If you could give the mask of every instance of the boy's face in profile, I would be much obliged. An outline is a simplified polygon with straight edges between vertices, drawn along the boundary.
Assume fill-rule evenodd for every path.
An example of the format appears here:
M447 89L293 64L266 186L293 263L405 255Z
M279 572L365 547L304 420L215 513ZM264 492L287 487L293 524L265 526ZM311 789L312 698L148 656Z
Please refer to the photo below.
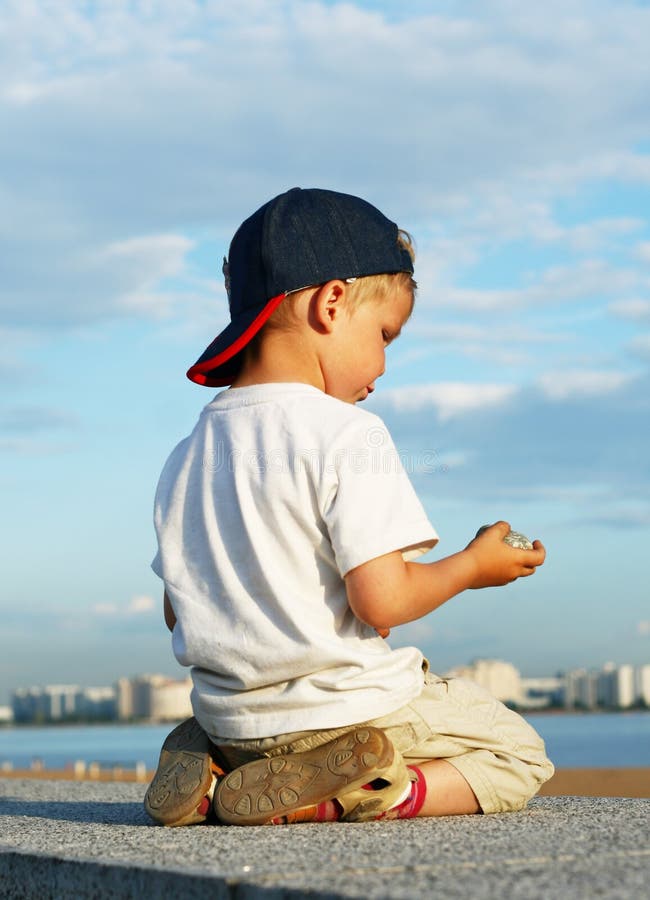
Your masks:
M345 307L335 337L335 347L324 372L326 393L345 402L354 403L364 400L375 388L375 380L385 372L385 351L387 346L398 337L412 310L413 300L411 292L404 289L397 289L382 301L366 300L356 307Z

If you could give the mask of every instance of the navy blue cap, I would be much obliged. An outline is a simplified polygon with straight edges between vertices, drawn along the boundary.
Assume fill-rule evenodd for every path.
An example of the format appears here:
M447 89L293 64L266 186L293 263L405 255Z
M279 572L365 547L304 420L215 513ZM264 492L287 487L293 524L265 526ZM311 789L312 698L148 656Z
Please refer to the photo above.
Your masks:
M242 350L261 328L288 293L332 280L402 272L413 273L413 262L407 250L398 243L398 227L368 202L354 196L327 190L294 188L269 201L244 221L233 237L224 267L231 322L211 343L187 373L189 380L208 386L223 386L231 383L239 372Z

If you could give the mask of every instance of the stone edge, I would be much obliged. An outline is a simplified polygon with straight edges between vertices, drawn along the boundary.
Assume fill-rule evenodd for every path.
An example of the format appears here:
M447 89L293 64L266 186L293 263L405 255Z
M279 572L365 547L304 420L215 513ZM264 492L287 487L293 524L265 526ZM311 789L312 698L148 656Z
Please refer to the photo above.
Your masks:
M266 886L252 882L171 869L86 859L73 859L0 845L0 897L33 900L59 900L63 898L114 898L122 900L140 900L144 896L153 900L179 896L186 900L205 900L206 896L214 900L285 900L308 896L317 900L335 900L340 894L315 890L305 891L280 885Z

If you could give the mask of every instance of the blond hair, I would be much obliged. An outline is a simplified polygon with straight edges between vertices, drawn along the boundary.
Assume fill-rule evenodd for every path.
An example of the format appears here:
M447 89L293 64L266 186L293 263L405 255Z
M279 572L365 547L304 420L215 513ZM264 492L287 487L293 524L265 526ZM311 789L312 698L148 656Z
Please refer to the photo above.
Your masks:
M355 311L362 304L371 300L378 304L382 303L394 292L408 292L411 296L411 312L414 304L417 284L409 272L397 272L359 277L348 282L345 297L351 311ZM295 309L298 300L305 292L314 290L317 284L288 294L261 329L245 347L244 358L255 358L265 334L272 330L290 330L296 327L298 320ZM397 244L407 251L413 262L415 258L415 249L410 233L398 228Z

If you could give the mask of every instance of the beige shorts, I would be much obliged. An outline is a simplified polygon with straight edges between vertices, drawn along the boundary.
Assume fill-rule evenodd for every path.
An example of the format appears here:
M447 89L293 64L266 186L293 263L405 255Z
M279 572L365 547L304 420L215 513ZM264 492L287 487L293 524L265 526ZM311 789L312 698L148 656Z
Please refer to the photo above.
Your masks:
M461 773L473 790L484 813L521 810L555 770L547 757L543 740L521 716L509 709L476 684L460 678L443 678L426 671L423 692L410 703L393 713L366 722L385 731L407 763L417 764L431 759L445 759ZM254 758L307 750L326 742L349 730L351 726L334 730L295 732L257 740L221 740L213 738L230 764L238 766Z

